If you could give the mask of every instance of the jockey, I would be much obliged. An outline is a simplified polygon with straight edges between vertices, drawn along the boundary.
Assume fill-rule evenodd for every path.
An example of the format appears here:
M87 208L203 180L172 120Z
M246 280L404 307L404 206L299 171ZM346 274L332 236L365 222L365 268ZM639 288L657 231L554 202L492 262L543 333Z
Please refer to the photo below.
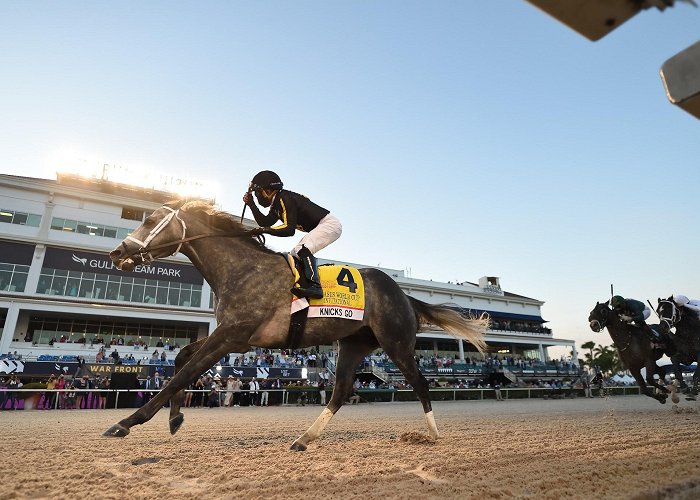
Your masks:
M673 299L674 303L679 307L684 307L695 312L700 319L700 300L694 299L688 299L686 296L678 294L674 294Z
M341 222L327 210L314 203L304 196L294 192L283 189L283 183L276 173L267 170L260 172L254 176L243 198L244 203L250 207L256 221L261 227L252 230L253 234L268 234L281 237L294 236L296 229L307 232L290 253L301 262L302 266L298 287L292 288L291 292L298 297L322 298L323 293L318 275L317 262L314 254L332 243L340 237L342 230ZM250 192L254 192L258 202L264 208L270 207L268 215L264 215L258 208ZM278 226L271 226L278 221L282 221Z
M621 296L617 295L610 300L610 304L622 319L632 322L643 331L647 334L653 344L659 345L666 345L665 340L660 333L651 328L645 321L650 316L651 312L650 308L640 301L633 299L626 299Z

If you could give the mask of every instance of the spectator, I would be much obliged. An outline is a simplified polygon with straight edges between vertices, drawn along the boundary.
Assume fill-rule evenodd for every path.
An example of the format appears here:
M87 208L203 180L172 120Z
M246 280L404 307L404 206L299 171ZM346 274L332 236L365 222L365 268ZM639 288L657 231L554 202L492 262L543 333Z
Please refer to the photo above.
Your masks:
M149 374L146 379L142 384L142 405L145 405L151 399L152 395L152 391L154 387L152 379Z
M53 409L55 405L55 397L56 393L54 391L56 384L56 377L52 374L47 381L46 387L47 391L44 395L44 409Z
M75 386L72 382L67 387L68 391L65 397L65 409L75 409L76 401L76 397Z
M106 409L107 392L103 392L109 390L110 386L110 379L105 376L100 381L99 388L101 391L99 394L98 402L99 400L98 409Z
M88 383L88 376L86 375L81 378L74 379L72 384L76 390L76 397L75 395L76 403L76 409L80 409L83 408L82 402L85 401L85 408L87 408L87 397L85 392L80 392L89 388Z
M242 383L238 377L236 377L233 382L232 391L233 389L232 406L235 407L240 407L241 397Z
M326 390L324 381L321 379L318 384L318 388L320 397L320 404L323 406L327 405L326 404Z
M193 406L198 407L202 406L203 401L204 397L204 393L200 391L206 390L205 389L204 379L201 375L196 382L194 387L195 391L193 398Z
M120 356L116 348L113 351L110 356L113 360L114 364L118 364L119 362Z
M0 379L0 410L4 410L6 408L4 408L8 398L7 391L7 387L8 383L4 377L3 377L1 378Z
M259 404L259 393L260 385L255 377L250 381L249 388L250 406L255 406Z
M166 353L164 349L161 353L160 358L161 362L164 363L167 361Z
M352 394L348 400L349 403L353 405L359 403L361 398L360 397L358 393L356 388L353 388L353 390Z
M8 396L10 403L10 410L17 410L16 406L18 405L17 400L17 393L13 391L21 388L23 384L21 382L15 374L12 374L9 380L7 388L8 390Z
M59 403L58 407L62 409L65 408L65 394L64 390L66 386L65 376L62 373L58 378L56 382L55 388L58 392L56 394L59 399Z
M495 392L497 402L498 401L502 401L504 400L501 393L501 387L499 383L495 383L493 387Z
M227 379L226 386L226 393L224 401L224 406L228 408L231 404L232 399L233 395L233 391L234 377L230 374Z
M208 395L208 403L207 405L210 409L219 406L219 395L218 386L216 383L212 383Z
M271 386L271 380L265 379L260 383L260 387L262 391L260 401L260 406L268 406L269 394L269 390Z

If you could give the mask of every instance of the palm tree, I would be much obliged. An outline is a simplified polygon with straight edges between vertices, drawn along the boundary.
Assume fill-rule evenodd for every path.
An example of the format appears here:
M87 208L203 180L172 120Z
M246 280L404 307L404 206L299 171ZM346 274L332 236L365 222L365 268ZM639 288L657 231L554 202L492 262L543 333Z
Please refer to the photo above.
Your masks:
M583 349L588 349L589 353L584 356L588 359L587 360L586 362L589 366L593 367L593 350L595 346L596 345L594 341L590 341L581 345L582 350Z

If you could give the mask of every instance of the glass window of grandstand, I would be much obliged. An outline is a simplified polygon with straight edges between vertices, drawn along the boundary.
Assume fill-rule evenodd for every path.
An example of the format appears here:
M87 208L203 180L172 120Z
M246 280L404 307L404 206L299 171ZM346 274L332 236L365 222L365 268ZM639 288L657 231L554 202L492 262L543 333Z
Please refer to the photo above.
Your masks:
M54 295L126 302L149 303L185 307L201 307L202 286L184 283L87 272L61 270L49 268L42 268L36 292L40 294Z
M123 239L131 233L132 229L126 228L122 228L95 223L55 217L52 220L51 229L56 230L71 232L93 236L100 236L118 239Z
M2 222L20 225L25 225L35 227L40 227L41 215L15 211L4 209L0 209L0 222Z
M144 219L145 210L140 209L131 207L122 207L122 213L121 218L130 220L143 221Z
M121 346L141 348L151 347L169 349L177 349L197 340L198 330L197 326L187 326L167 327L146 323L128 323L106 319L102 320L98 318L55 318L38 316L31 318L28 327L28 335L34 344L40 345L73 344L84 344L88 346Z
M29 266L14 264L0 263L0 291L15 292L24 292L29 270Z

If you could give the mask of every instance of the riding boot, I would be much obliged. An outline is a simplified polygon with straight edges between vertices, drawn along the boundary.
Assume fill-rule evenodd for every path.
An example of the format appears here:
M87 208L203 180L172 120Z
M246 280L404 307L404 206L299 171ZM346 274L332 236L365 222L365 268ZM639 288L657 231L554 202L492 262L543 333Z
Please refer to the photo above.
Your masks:
M299 286L291 289L291 291L295 296L319 299L323 297L323 291L320 284L316 259L306 247L302 245L302 248L296 253L302 265L299 282Z

